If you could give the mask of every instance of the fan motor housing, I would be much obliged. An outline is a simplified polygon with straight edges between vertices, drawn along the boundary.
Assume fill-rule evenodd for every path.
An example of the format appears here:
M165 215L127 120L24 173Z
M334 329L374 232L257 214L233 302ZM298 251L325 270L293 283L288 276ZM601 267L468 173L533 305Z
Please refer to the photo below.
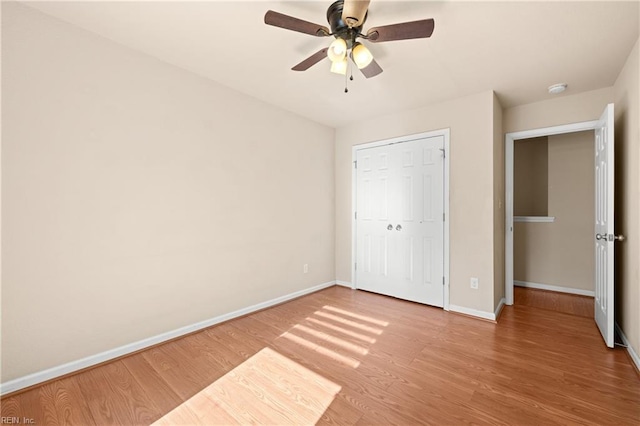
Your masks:
M345 39L349 48L351 48L356 38L360 34L369 12L365 16L360 26L349 28L348 24L342 19L344 0L338 0L329 6L327 13L327 20L330 26L332 34L336 37Z

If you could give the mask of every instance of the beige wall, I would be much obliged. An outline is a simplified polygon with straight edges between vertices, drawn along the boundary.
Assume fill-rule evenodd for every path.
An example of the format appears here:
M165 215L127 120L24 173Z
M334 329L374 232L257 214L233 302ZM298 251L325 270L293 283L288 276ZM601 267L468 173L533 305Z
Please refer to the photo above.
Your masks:
M514 141L514 178L514 216L548 216L548 137L543 137L518 140Z
M334 131L46 16L18 4L2 4L2 230L2 378L3 382L326 282L334 281ZM309 263L309 274L302 275L302 264Z
M451 128L450 155L451 172L450 177L450 304L492 313L494 309L494 137L494 92L484 92L479 94L417 109L369 120L357 121L336 130L336 275L338 280L351 282L351 247L352 147L359 144L444 128ZM479 290L471 290L469 283L470 277L479 277Z
M640 51L639 42L636 43L614 85L615 108L616 170L615 219L616 223L616 233L624 234L628 238L622 243L616 244L616 320L629 340L636 353L640 355L640 186L640 119L639 84L640 74L639 63Z
M503 115L503 132L507 133L541 128L593 120L600 116L606 104L613 102L613 87L570 95L563 95L544 101L514 107L505 109Z
M594 242L593 238L594 216L594 131L548 136L548 215L555 217L554 223L514 223L514 280L592 291L594 290ZM524 142L516 141L516 145Z

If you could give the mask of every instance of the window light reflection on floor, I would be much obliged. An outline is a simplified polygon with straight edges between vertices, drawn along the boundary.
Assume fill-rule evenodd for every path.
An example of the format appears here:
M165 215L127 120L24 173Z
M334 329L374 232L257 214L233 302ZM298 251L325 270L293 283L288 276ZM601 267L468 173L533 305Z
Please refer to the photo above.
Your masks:
M317 311L313 314L319 316L344 324L361 330L368 332L378 335L382 334L383 330L378 328L362 324L358 322L352 321L339 316L335 315L322 311Z
M324 355L333 360L351 367L356 368L360 365L360 361L348 356L343 355L325 347L314 343L296 334L287 331L280 336L323 355Z
M270 348L264 348L157 421L156 425L196 424L314 424L318 421L340 391L341 386L304 367ZM280 337L346 366L356 368L360 365L361 359L369 353L369 345L375 344L377 336L381 335L388 322L327 305L301 322L294 325Z
M331 306L323 306L323 309L331 311L351 317L357 319L369 322L373 324L385 327L390 324L386 321L378 320L364 315L358 314L348 311Z
M320 326L343 334L348 336L353 337L368 343L373 344L376 342L376 338L371 337L345 329L346 328L339 327L324 321L322 321L312 317L307 317L306 320L307 321Z
M302 331L313 336L343 348L361 355L365 355L369 352L367 349L361 346L351 343L339 338L299 324L293 327L293 329Z
M235 368L155 422L156 425L197 424L315 424L322 416L342 387L269 348L264 348Z

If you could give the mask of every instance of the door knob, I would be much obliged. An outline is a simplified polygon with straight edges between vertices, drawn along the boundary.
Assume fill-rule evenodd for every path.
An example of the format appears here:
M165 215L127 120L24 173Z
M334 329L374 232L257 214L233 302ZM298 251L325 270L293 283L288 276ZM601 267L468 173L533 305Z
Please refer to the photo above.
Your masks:
M396 231L399 231L403 228L402 227L399 223L396 227Z
M625 236L621 234L620 235L608 234L601 234L597 233L596 236L596 240L615 241L613 240L623 241L625 240Z
M387 229L391 231L392 229L393 231L393 225L391 224L390 223L387 227Z

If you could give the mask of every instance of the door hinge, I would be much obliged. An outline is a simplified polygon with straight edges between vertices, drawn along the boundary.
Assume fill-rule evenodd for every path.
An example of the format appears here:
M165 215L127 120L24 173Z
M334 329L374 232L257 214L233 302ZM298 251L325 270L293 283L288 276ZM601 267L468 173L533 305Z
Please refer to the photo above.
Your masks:
M446 158L446 152L444 148L440 148L440 150L442 153L442 157L443 159Z
M354 270L357 270L357 263L354 263Z
M446 220L445 217L445 213L443 213L443 222L447 221Z
M357 210L354 214L354 219L357 220Z
M445 284L445 277L443 275L442 283L444 287Z
M354 161L354 168L357 169L357 161Z

